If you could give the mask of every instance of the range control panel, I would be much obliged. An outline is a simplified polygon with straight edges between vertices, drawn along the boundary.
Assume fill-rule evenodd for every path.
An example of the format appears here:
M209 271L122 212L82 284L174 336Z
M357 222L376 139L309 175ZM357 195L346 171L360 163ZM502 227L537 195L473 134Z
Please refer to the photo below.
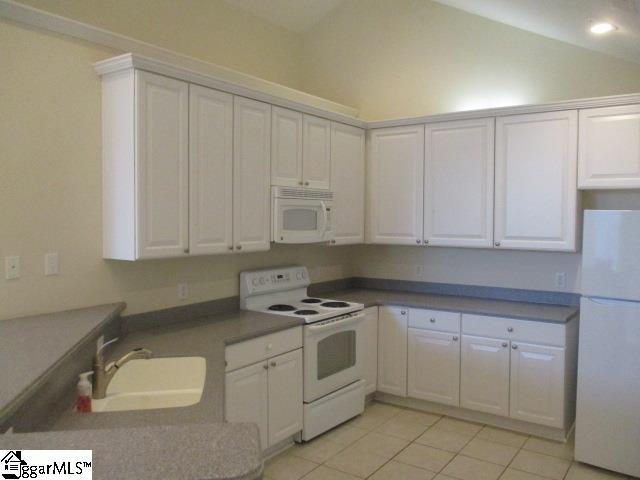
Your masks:
M242 272L240 275L240 284L241 297L280 291L290 290L307 287L310 283L307 267L299 266L293 267L286 267L275 269Z

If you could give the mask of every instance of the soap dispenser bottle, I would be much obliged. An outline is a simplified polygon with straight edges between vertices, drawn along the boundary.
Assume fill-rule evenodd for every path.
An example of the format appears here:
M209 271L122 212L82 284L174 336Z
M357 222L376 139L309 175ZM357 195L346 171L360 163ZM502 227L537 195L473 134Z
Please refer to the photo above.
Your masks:
M92 370L87 372L84 372L79 375L79 380L77 386L77 390L76 411L80 413L88 413L92 411L91 405L92 397L92 384L89 380L89 376L93 374Z

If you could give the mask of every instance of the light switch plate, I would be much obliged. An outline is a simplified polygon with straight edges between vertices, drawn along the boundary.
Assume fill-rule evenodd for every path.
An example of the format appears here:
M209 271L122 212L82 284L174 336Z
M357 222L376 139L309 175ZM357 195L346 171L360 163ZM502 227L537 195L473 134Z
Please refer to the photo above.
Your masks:
M178 297L180 300L184 300L188 298L188 284L186 283L179 283L178 286Z
M20 256L9 256L5 258L5 277L7 280L18 279L20 276Z
M46 253L44 259L44 268L46 276L59 275L59 257L58 253Z

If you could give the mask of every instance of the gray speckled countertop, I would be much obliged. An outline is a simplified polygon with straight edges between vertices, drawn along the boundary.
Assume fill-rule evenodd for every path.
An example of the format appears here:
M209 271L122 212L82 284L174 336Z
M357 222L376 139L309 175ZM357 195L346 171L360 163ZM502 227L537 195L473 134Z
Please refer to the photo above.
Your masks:
M125 307L125 303L116 303L55 313L24 317L0 321L0 396L0 424L11 415L23 399L28 396L43 383L48 372L52 372L52 367L62 360L75 346L117 316Z
M0 448L90 448L94 450L94 478L149 478L250 479L261 478L262 462L258 433L255 426L248 424L224 424L224 409L225 346L259 336L302 325L302 319L244 311L240 311L131 332L115 345L107 358L115 358L138 346L151 349L155 356L204 356L207 363L207 377L201 402L191 407L127 412L76 414L69 409L57 422L51 432L8 435L0 437ZM480 314L558 323L564 323L577 315L578 309L574 307L385 290L352 289L323 294L324 297L360 302L366 306L393 305ZM55 339L59 352L72 347L61 339ZM9 349L0 351L0 360L4 360ZM175 454L188 461L174 462ZM48 322L46 334L50 337L52 324ZM47 369L46 361L41 360L41 369ZM115 315L119 307L111 305ZM3 338L0 321L0 343ZM3 386L8 379L0 378Z
M377 305L392 305L466 313L556 323L565 323L578 314L577 307L477 298L446 295L437 295L386 290L350 289L327 294L324 296L339 300L349 300L354 302L363 303L366 307Z
M259 336L302 325L302 319L254 312L241 311L233 313L213 316L130 333L110 351L105 354L108 359L116 358L136 347L150 348L156 357L181 356L205 356L207 365L205 385L201 401L196 405L180 408L82 414L78 414L70 410L60 418L54 427L55 430L73 430L158 425L200 424L224 421L224 398L225 346Z
M0 449L91 449L94 453L92 461L94 479L128 479L137 480L145 478L172 480L196 479L219 480L252 480L260 477L262 469L262 458L257 427L251 423L215 424L176 426L159 426L103 430L99 432L87 431L54 432L7 435L0 436Z

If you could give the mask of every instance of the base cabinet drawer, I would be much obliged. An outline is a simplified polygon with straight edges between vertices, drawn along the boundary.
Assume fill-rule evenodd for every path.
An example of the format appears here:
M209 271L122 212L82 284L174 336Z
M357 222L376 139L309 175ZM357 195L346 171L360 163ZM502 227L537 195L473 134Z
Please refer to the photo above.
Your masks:
M566 342L566 335L565 324L560 324L489 316L468 314L462 314L462 333L464 334L511 340L560 346L564 346Z
M289 329L231 345L225 349L226 371L231 371L244 366L253 364L262 360L287 352L297 349L302 347L302 326Z
M454 406L459 406L460 377L460 343L458 334L415 329L409 328L408 333L408 397L431 401Z
M461 313L422 309L411 308L409 315L409 327L414 328L456 333L460 332Z
M303 426L303 358L301 348L227 373L225 380L225 420L229 422L252 422L257 424L260 431L261 446L263 450L273 446L302 430Z

